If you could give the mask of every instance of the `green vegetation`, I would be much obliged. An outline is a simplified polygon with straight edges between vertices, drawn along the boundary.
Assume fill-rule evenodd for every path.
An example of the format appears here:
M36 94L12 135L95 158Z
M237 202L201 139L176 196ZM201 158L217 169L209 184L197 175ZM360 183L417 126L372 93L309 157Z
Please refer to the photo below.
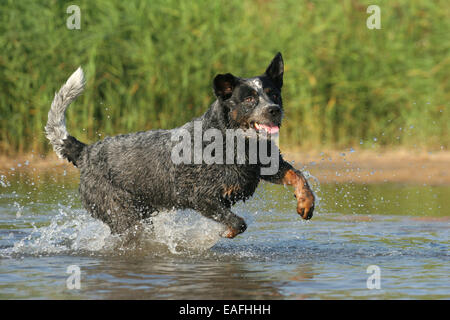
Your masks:
M69 132L84 142L92 142L107 135L158 128L174 127L202 114L213 100L211 81L215 74L229 72L242 76L252 76L263 72L276 52L282 51L286 65L284 96L285 118L281 139L282 145L314 147L387 146L446 148L450 145L449 125L450 17L447 1L334 1L330 0L312 1L287 0L283 1L199 0L177 1L173 0L129 1L117 0L75 1L81 9L81 30L70 30L66 28L67 7L75 3L62 1L1 0L0 8L0 152L12 155L26 151L47 152L50 148L44 136L43 131L53 94L79 65L83 66L87 77L87 90L69 109L67 124ZM381 7L381 30L369 30L366 26L366 9L372 3Z

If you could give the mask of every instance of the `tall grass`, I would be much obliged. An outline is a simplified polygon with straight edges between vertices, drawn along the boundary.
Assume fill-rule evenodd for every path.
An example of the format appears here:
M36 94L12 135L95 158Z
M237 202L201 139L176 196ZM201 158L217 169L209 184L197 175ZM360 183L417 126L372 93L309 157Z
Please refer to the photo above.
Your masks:
M20 0L1 0L0 8L0 151L9 154L28 151L47 152L50 148L42 132L53 94L80 64L87 74L87 89L69 110L67 121L69 132L84 142L93 142L102 137L126 132L177 126L204 112L213 99L211 80L216 73L231 72L240 76L251 76L262 73L276 52L282 51L286 65L284 95L285 114L281 142L303 147L340 147L377 145L396 146L423 146L429 148L449 148L449 132L450 16L447 1L331 1L198 0L177 1L173 0L129 1L116 0L76 1L81 10L81 30L69 30L66 26L66 8L75 2ZM368 4L378 4L381 9L381 30L369 30L366 26Z

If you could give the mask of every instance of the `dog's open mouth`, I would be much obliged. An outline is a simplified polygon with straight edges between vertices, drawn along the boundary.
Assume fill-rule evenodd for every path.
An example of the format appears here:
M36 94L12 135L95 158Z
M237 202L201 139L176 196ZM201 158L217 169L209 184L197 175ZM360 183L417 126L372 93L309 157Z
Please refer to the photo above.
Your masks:
M252 122L253 126L257 132L265 131L266 133L271 134L277 134L279 131L279 127L278 125L270 124L261 124L256 122Z

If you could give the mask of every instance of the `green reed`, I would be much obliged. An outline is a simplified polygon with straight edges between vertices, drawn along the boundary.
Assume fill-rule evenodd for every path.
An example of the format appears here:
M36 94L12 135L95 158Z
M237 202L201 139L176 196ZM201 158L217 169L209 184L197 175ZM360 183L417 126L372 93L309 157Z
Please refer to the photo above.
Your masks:
M174 127L202 114L213 100L211 81L215 74L229 72L243 77L262 73L276 52L282 51L286 64L284 95L285 113L281 141L284 146L314 147L389 146L444 148L449 147L450 47L450 17L447 1L362 1L234 0L212 1L208 0L184 1L167 0L135 1L107 0L67 2L63 1L3 0L0 5L0 152L12 155L33 150L44 153L51 149L42 133L53 94L80 64L88 77L86 91L68 111L67 124L70 133L85 142L93 142L104 136L134 131ZM369 30L366 26L366 7L375 3L381 7L381 30ZM66 26L66 7L76 3L81 9L81 30L69 30Z

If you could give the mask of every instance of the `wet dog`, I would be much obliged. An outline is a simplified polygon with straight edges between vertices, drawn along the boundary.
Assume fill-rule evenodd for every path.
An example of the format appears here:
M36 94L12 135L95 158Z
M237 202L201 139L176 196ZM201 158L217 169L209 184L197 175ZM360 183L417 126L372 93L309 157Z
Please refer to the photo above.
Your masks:
M55 96L49 112L45 132L58 156L72 162L80 171L80 183L79 190L83 206L95 217L107 224L113 233L122 233L157 212L169 209L193 209L205 216L226 226L226 230L221 236L232 238L245 231L247 227L245 221L230 210L231 206L238 201L247 199L252 196L261 179L269 182L293 186L297 202L297 213L304 219L311 219L314 208L314 196L303 174L285 161L270 138L277 133L281 125L283 114L281 91L283 84L284 62L279 52L262 75L250 78L240 78L229 73L217 75L213 81L213 89L216 99L204 114L179 128L168 130L153 130L109 137L90 145L82 143L68 133L65 124L65 110L83 92L85 81L81 68L75 71ZM243 138L245 149L239 149L234 145L235 139L215 139L215 146L212 151L212 156L219 160L230 155L225 152L218 154L219 149L234 151L231 161L216 161L212 163L194 159L206 148L205 140L200 143L193 141L196 131L200 130L200 137L209 130L224 136L231 130L238 132L237 137ZM185 161L174 161L174 151L179 143L173 136L179 136L181 131L192 144L183 144L189 148L184 150ZM276 170L268 174L262 171L268 167L260 158L262 148L268 150L268 156L276 162ZM256 149L249 148L255 138L258 142Z

